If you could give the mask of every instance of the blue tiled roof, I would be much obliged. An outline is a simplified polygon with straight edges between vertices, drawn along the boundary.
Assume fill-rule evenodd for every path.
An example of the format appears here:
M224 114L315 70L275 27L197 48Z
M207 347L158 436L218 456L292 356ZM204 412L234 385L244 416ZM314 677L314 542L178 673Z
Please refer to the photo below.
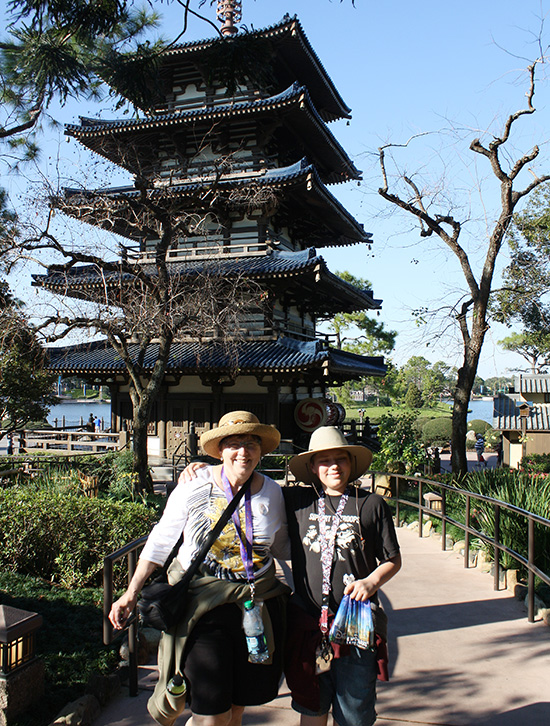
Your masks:
M173 343L166 372L190 374L223 371L230 367L234 369L237 364L240 375L258 372L281 372L304 371L328 365L329 372L333 374L372 375L385 375L386 369L382 358L369 358L326 348L318 341L303 342L287 338L282 338L272 341L244 342L237 345L237 360L230 359L226 350L217 343ZM113 374L125 372L125 365L106 340L88 344L59 348L48 348L49 369L55 372L69 374ZM144 370L151 370L158 353L158 345L149 344L144 360ZM130 345L129 349L134 360L138 352L137 345Z
M342 241L333 244L356 244L360 242L367 242L372 238L372 234L365 231L363 225L359 223L324 185L315 167L304 158L293 165L271 170L260 176L254 176L222 178L216 182L219 189L227 190L252 184L264 186L297 187L307 185L308 195L313 190L323 205L332 211L344 225L340 232ZM148 193L151 198L176 197L197 192L210 186L211 179L198 182L189 181L151 189ZM137 198L142 192L133 186L102 189L100 194L107 194L115 198ZM69 188L64 191L68 198L92 196L97 192Z
M357 304L356 309L379 308L382 302L373 298L372 292L362 292L329 271L323 258L316 254L314 247L298 252L275 251L266 256L240 257L218 260L170 262L168 266L170 273L185 278L203 274L213 269L218 274L225 277L244 275L251 279L260 279L298 275L307 271L319 269L323 276L323 285L330 285L330 289L337 289ZM47 275L33 275L34 285L54 289L59 286L76 290L96 285L114 284L118 286L120 282L133 280L133 276L127 273L99 271L94 265L74 266L68 273L51 272ZM154 272L153 266L143 265L143 271Z
M189 122L194 124L198 121L205 120L211 123L223 117L232 117L262 111L271 111L276 108L298 109L302 114L307 108L309 123L313 122L314 126L307 125L307 138L313 138L314 133L321 134L323 148L328 149L327 153L334 154L346 168L351 179L360 179L360 174L343 148L326 125L314 106L307 88L296 83L284 91L271 97L247 101L240 101L191 109L183 108L142 118L104 120L84 117L80 117L80 124L67 124L64 132L95 149L95 145L90 140L118 132L142 132ZM101 149L96 149L101 153Z
M142 118L118 119L103 119L79 116L81 124L66 124L66 131L72 134L105 133L111 133L115 130L140 130L154 127L163 124L169 124L183 120L190 120L195 121L202 117L209 120L216 116L229 115L237 115L243 112L266 109L286 103L299 101L303 97L308 103L310 111L326 130L326 127L312 103L307 89L295 82L290 87L278 94L268 97L258 99L232 102L225 104L219 104L190 109L179 108L169 112L160 113Z
M291 17L287 15L283 20L264 29L248 32L247 35L254 37L265 37L274 39L288 37L303 53L299 67L304 68L307 64L333 99L335 106L332 110L333 117L349 117L350 110L343 100L305 34L302 26L296 15ZM184 54L194 53L210 47L219 42L219 38L211 38L174 45L162 55L167 58ZM338 113L334 113L337 107Z

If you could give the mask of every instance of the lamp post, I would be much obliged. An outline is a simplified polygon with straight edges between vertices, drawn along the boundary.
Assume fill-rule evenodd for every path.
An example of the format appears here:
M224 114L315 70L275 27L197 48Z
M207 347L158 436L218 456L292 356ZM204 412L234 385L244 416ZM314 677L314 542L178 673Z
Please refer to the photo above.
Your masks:
M527 403L523 403L519 405L519 413L521 425L522 449L522 461L526 455L526 442L527 420L529 418L531 409L530 405Z
M33 701L41 697L44 691L44 667L42 661L35 656L35 633L42 624L42 618L39 614L0 604L0 726L6 726L13 718L27 709Z

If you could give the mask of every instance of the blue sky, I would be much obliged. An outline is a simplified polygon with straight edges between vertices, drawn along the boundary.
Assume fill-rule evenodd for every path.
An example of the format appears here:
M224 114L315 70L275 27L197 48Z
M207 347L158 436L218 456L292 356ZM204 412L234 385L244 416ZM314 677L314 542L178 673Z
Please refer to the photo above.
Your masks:
M453 365L460 364L460 344L455 334L432 328L416 327L410 311L421 306L439 307L456 302L465 283L454 257L434 241L421 241L410 219L392 211L377 194L380 178L376 152L379 146L388 142L403 143L415 134L431 132L414 143L399 157L409 173L422 172L424 182L449 191L449 199L470 222L472 256L485 232L484 218L490 222L498 205L498 192L482 162L474 167L469 141L491 127L500 133L502 119L509 113L523 107L526 88L522 71L539 53L537 39L547 7L537 0L464 0L460 3L445 3L426 0L377 3L357 0L355 9L349 0L243 0L243 24L259 28L278 22L287 13L298 16L311 43L353 113L351 122L341 121L331 124L331 129L363 172L362 186L351 184L330 188L375 237L372 251L360 246L322 252L332 270L346 270L372 281L375 297L384 299L380 320L399 333L394 359L399 365L413 355L423 355L432 361L443 359ZM541 170L550 171L547 143L549 135L548 89L543 66L535 100L537 114L521 122L516 151L526 152L534 142L541 146ZM503 353L495 343L508 332L496 325L488 333L479 372L484 378L506 373L509 368L523 365L520 357ZM165 16L160 32L171 38L181 26L181 8L176 4L154 3ZM79 108L72 104L60 112L62 122L75 122L77 114L94 115L98 111L86 102ZM209 26L193 21L184 41L213 35ZM56 166L59 154L54 150L45 165ZM214 11L206 3L201 10L214 20ZM483 183L483 204L476 188Z

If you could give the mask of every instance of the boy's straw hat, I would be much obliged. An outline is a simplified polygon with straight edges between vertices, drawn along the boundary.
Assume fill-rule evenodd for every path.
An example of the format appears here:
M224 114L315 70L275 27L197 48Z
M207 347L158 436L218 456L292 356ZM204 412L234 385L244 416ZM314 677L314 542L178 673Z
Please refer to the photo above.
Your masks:
M363 445L349 445L343 434L337 427L325 426L315 430L311 436L309 450L293 457L289 463L289 467L296 479L309 484L315 479L311 467L311 460L315 454L332 449L344 449L349 453L351 461L350 481L353 481L363 475L369 467L372 460L372 452Z

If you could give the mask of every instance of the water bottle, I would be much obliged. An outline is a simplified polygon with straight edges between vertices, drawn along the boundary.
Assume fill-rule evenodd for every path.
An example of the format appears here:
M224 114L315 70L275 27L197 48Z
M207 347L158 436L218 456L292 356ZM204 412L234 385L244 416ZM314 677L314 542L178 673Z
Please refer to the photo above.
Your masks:
M244 601L243 618L243 628L246 638L249 656L248 660L253 663L261 663L265 661L269 658L269 653L265 636L261 611L262 603L254 603L250 600Z
M171 694L175 696L180 696L186 693L186 684L185 680L181 674L175 674L170 680L167 685L167 691Z

